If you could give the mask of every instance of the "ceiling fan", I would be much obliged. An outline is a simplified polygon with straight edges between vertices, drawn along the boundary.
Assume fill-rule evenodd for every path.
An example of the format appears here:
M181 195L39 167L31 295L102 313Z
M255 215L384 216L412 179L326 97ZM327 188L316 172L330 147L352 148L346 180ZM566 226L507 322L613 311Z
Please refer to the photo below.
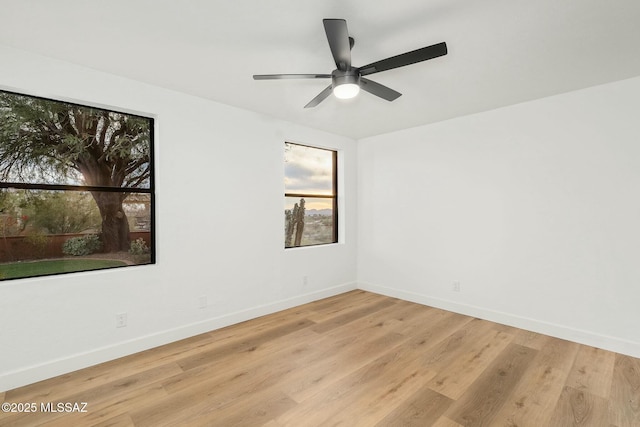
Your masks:
M372 74L420 62L442 56L447 54L447 47L445 42L440 43L377 61L361 67L354 67L351 63L351 50L354 45L354 39L349 36L345 19L324 19L323 22L329 45L337 67L331 74L279 74L253 75L254 80L291 79L326 79L331 78L331 85L326 88L308 103L304 108L315 107L332 93L338 98L346 99L355 97L361 89L389 101L397 99L402 94L390 88L363 77Z

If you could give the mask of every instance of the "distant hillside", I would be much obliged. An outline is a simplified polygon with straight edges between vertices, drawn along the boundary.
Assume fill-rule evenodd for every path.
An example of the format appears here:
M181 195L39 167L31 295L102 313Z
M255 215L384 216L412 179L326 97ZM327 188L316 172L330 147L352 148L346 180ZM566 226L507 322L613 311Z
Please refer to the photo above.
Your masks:
M332 214L332 210L330 209L306 209L305 212L306 215L314 215L331 216Z

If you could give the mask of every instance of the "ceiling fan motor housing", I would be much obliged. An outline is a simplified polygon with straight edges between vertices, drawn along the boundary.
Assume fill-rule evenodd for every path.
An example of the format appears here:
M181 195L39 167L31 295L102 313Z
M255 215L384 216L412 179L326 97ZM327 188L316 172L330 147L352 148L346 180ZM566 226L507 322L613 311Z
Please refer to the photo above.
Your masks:
M345 84L354 84L360 86L360 77L359 68L353 67L344 71L336 69L332 73L332 88Z

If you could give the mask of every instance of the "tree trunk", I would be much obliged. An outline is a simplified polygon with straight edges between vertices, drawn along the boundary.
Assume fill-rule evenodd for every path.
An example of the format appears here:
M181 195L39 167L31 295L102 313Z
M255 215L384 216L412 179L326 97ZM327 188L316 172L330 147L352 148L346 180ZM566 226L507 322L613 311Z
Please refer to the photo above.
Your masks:
M102 219L102 239L104 252L109 252L128 251L130 246L129 224L125 213L122 207L122 202L125 196L121 193L93 192L92 194L98 206Z

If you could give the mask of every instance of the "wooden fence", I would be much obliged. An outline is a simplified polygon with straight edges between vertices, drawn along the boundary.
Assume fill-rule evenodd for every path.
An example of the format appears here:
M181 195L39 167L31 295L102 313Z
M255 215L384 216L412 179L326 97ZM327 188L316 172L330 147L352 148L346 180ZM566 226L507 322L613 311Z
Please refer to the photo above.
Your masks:
M46 243L42 245L36 245L31 242L27 236L22 236L0 237L0 263L7 262L38 259L55 258L63 257L62 247L65 241L71 238L84 236L87 234L59 234L57 235L46 235ZM150 247L150 232L144 231L138 231L130 233L131 242L141 237Z

